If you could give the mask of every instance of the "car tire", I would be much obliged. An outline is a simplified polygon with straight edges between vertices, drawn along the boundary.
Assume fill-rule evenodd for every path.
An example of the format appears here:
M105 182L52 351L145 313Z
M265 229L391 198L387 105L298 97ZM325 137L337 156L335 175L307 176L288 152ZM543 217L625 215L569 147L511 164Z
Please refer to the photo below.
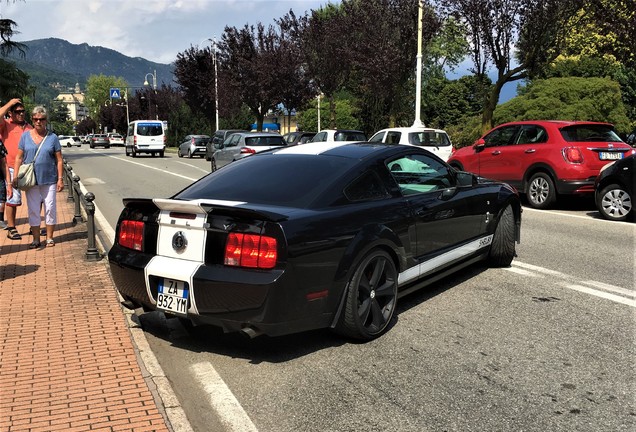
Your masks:
M508 267L516 255L515 244L515 220L513 211L511 205L508 205L501 214L494 233L488 258L489 265L493 267Z
M602 217L609 220L616 221L625 221L633 217L633 199L625 189L617 184L612 184L603 188L598 196L597 207Z
M375 249L366 255L358 264L351 278L347 284L345 305L335 330L342 335L350 338L368 341L380 336L388 328L396 309L397 297L398 274L394 261L388 253L380 249Z
M131 151L132 153L132 157L135 158L137 157L137 153L134 147L133 147Z
M188 158L190 158L190 160L193 156L190 149L189 151L188 149Z
M530 206L539 209L545 209L550 207L556 199L556 192L554 183L549 175L544 172L538 172L531 177L528 185L526 195Z
M159 157L162 158L164 157L164 151L160 151L159 153Z
M95 146L91 144L90 147L92 149L96 148L95 147Z
M127 145L125 148L125 156L129 156L130 155Z
M182 155L180 149L178 149L177 152L178 157L181 158L184 156Z

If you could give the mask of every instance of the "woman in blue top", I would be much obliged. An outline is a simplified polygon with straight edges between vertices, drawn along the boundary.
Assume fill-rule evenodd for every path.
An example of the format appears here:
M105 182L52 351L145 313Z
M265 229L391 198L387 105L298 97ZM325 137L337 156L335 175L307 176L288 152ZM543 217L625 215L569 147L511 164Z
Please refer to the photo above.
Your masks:
M37 185L25 192L27 202L29 223L33 237L33 241L28 247L32 249L41 248L40 237L41 207L44 203L46 231L46 246L54 246L53 235L56 222L56 193L63 190L63 162L61 152L61 146L57 135L48 132L46 127L47 111L43 106L36 106L32 112L32 118L34 129L24 133L20 139L16 156L14 172L17 173L21 164L33 162L35 157L34 168ZM41 148L35 159L36 153L41 146ZM16 176L14 182L18 181Z

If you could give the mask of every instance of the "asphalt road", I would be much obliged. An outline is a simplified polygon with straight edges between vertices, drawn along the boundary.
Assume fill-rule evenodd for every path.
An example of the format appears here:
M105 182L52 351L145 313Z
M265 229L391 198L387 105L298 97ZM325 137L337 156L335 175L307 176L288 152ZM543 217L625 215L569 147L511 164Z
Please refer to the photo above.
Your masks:
M477 265L401 300L391 330L382 337L367 344L353 343L324 330L277 338L247 339L210 329L191 335L175 319L167 320L158 312L140 316L150 344L195 430L216 431L547 431L636 431L636 313L634 252L635 224L602 221L591 201L573 200L549 212L525 208L517 260L508 269L490 269ZM113 229L124 197L169 196L209 172L209 163L201 159L178 159L175 153L164 158L126 157L122 148L88 150L85 146L62 151L87 189L95 194L98 208Z

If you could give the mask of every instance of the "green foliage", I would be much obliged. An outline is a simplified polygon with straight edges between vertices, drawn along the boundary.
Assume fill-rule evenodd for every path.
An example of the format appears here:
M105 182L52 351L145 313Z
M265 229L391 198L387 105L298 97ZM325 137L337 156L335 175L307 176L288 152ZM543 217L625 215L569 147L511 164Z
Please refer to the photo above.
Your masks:
M7 101L15 97L22 98L29 93L28 90L28 82L29 78L27 74L17 68L14 63L0 59L0 100Z
M64 104L56 100L48 110L48 125L50 129L58 135L73 135L73 122L69 118L69 111L65 104Z
M84 102L92 118L98 118L102 107L107 105L111 101L110 96L110 88L116 87L121 89L123 98L124 88L129 86L124 79L119 77L101 75L91 75L88 79Z
M446 126L445 130L448 133L454 148L459 148L471 145L482 135L481 115L473 115L475 116L464 117L457 123Z
M494 116L494 123L499 124L511 121L524 120L578 120L597 121L613 123L619 132L628 132L629 124L625 108L622 102L619 84L609 78L588 78L570 77L568 78L552 78L544 80L535 80L523 94L499 106L496 110Z
M357 117L359 109L352 103L350 99L335 99L335 116L338 129L362 129L362 125ZM303 131L318 131L318 120L317 100L313 99L304 110L297 112L296 120ZM328 129L327 119L323 116L327 114L326 105L324 98L321 102L321 129Z

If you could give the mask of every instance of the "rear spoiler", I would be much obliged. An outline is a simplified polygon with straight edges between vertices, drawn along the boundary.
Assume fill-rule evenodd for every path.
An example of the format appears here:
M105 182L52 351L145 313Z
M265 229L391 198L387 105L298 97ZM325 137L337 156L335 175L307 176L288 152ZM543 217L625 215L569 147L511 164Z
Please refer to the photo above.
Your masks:
M274 222L278 222L286 220L290 217L282 212L273 211L266 208L251 205L245 202L224 200L203 199L187 201L174 199L167 199L157 198L153 199L143 198L140 199L128 198L123 200L124 206L139 204L143 205L154 204L159 210L168 210L186 213L203 213L210 214L218 210L228 211L239 216L247 217Z

